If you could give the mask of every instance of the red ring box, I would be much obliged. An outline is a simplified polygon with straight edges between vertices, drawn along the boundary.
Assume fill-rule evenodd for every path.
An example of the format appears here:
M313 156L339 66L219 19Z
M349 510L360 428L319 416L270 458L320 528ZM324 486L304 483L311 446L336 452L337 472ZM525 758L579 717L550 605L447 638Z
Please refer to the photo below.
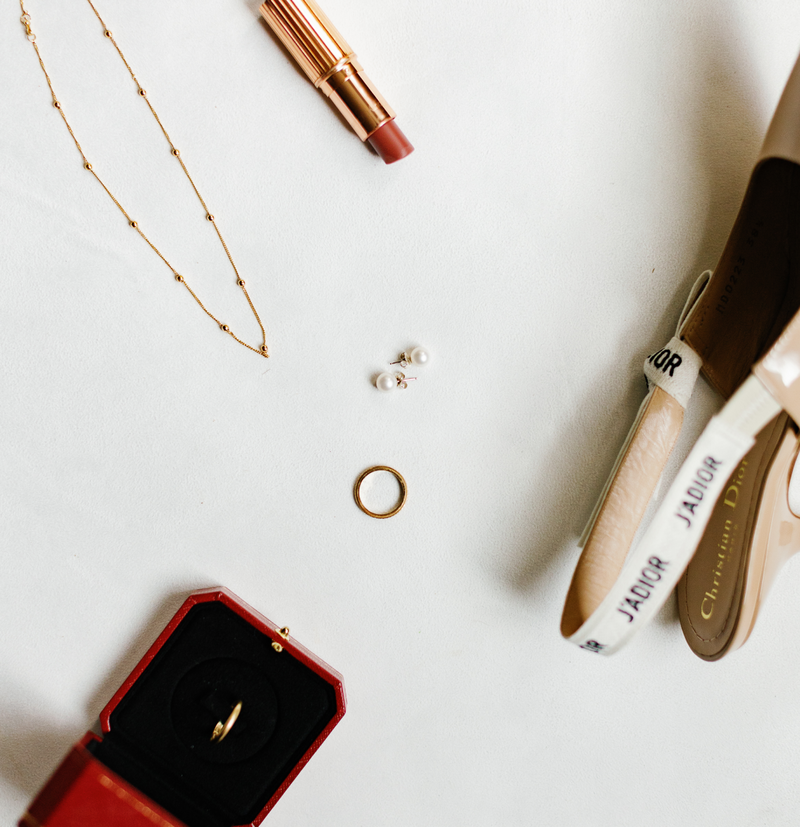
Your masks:
M345 696L342 676L226 589L217 587L191 594L100 715L102 738L90 732L76 744L19 821L20 827L240 827L259 825L345 713ZM243 702L238 719L222 742L210 741L217 721L225 721L236 702Z

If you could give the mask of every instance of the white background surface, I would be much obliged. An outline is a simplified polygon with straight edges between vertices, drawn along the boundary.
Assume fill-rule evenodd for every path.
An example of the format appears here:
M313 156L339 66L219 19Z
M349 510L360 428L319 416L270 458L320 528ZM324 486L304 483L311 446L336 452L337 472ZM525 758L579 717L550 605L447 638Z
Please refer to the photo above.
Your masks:
M223 583L345 674L349 713L268 817L268 825L787 825L797 823L800 749L798 563L789 564L745 649L715 665L701 662L686 648L672 603L624 652L605 661L562 642L557 628L583 525L643 395L642 360L668 339L694 276L717 263L767 123L800 47L800 6L794 0L645 3L532 0L496 3L327 0L323 5L392 106L417 152L388 168L353 136L261 25L255 0L103 2L100 8L217 218L267 327L272 359L262 360L221 334L132 230L81 164L10 0L0 27L0 196L2 296L0 300L0 557L3 588L0 651L0 816L12 824L73 742L79 739L191 589ZM257 343L257 330L203 213L87 3L28 1L35 32L60 99L89 158L132 215L233 330ZM360 471L372 464L393 464L409 481L409 504L391 521L370 520L355 507L350 489ZM409 390L380 395L370 381L400 351L418 343L433 356ZM701 381L680 452L684 453L718 400Z

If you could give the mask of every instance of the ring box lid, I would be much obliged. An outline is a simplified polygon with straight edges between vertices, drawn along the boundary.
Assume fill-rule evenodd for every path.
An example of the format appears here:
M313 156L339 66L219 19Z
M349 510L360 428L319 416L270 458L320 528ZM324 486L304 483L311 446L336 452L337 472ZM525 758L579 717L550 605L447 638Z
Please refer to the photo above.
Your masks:
M226 589L218 587L194 593L186 601L101 713L102 739L87 737L79 748L88 753L82 757L90 769L79 776L84 785L90 784L94 761L123 782L131 795L138 796L148 809L161 808L176 827L242 827L259 825L345 713L345 694L341 675ZM236 702L242 701L241 713L222 743L210 741L216 721L225 721ZM64 788L64 762L29 810L35 816L40 798L53 799L53 788ZM114 821L115 827L153 827L153 820L136 820L135 809L126 822ZM61 820L52 824L86 824ZM38 823L50 827L51 822L40 818Z
M183 823L157 805L93 757L87 748L88 743L100 740L92 732L88 734L71 750L19 822L19 827L84 827L87 825L122 827L187 827Z

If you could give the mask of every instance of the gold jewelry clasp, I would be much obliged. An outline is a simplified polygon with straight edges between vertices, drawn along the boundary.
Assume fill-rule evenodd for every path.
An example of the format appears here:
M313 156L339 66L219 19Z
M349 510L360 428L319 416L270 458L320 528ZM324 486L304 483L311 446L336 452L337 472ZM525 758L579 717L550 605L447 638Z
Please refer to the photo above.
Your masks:
M36 36L33 32L30 24L32 19L31 16L24 7L23 0L20 0L20 4L22 12L22 15L20 19L21 23L25 26L27 39L32 43L36 41Z
M22 10L22 17L20 17L19 21L25 28L25 35L32 44L36 41L36 36L31 28L31 17L24 5L23 0L19 0L19 6Z

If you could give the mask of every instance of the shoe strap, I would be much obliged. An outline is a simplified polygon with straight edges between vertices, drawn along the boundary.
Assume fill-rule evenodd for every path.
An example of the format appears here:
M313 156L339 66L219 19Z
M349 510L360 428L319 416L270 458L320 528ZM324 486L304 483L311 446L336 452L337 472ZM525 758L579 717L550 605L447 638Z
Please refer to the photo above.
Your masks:
M666 346L648 357L644 364L644 372L649 392L655 387L661 388L685 410L688 405L697 377L702 366L702 358L681 338L682 333L699 301L713 274L709 271L704 271L695 282L692 287L680 315L675 335Z
M626 491L630 488L625 477L632 475L642 477L630 479L630 484L639 490L644 485L650 489L643 505L632 512L630 504L620 503L620 507L634 519L635 525L627 541L626 550L630 547L636 530L670 455L679 434L683 418L701 366L700 356L679 338L712 275L711 271L704 271L693 285L679 318L676 334L667 345L645 358L644 371L648 393L643 401L579 542L579 547L585 548L608 499L609 493L614 487ZM664 393L653 393L659 387ZM602 526L597 533L604 534Z
M675 400L684 410L687 406L703 361L690 346L675 336L669 341L667 345L647 358L644 364L644 372L649 391L655 387L661 388Z
M601 601L575 631L566 637L585 651L608 655L618 650L661 609L687 567L706 528L716 502L737 464L753 444L753 440L715 416L704 431L702 440L693 448L667 493L653 520Z
M643 573L649 558L664 560L663 548L640 543L635 553L631 552L640 524L658 489L658 485L681 430L684 414L701 366L701 358L679 337L712 275L706 270L694 284L679 319L675 336L663 347L646 358L644 368L648 391L581 539L582 552L567 597L561 626L563 635L583 648L608 653L618 648L598 624L602 618L611 617L612 626L622 620L638 627L643 624L628 620L623 610L626 605L635 619L645 616L637 611L646 603L653 605L654 588L647 589L647 578ZM657 591L672 591L664 588L673 577L671 570L647 569L654 582L663 584ZM631 587L648 594L647 598L636 598L636 592L628 593ZM621 627L626 639L631 630ZM639 601L636 608L625 600ZM678 571L673 586L681 576Z

